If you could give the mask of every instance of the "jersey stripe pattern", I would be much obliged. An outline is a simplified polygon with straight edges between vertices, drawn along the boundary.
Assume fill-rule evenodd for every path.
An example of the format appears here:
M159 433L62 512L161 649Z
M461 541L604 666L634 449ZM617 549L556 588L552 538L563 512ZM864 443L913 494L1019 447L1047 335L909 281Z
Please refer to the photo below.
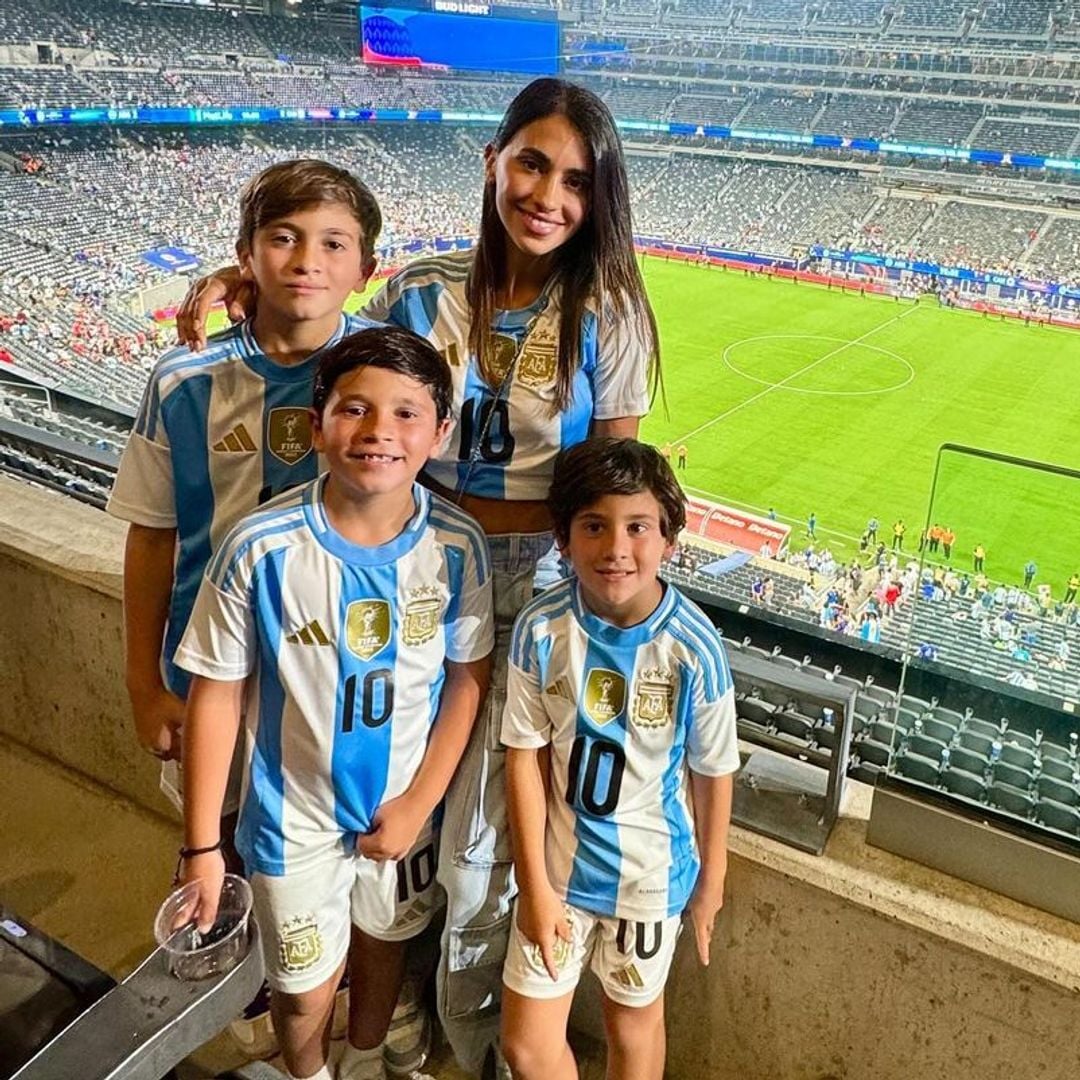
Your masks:
M308 412L318 352L298 365L280 365L261 352L248 321L212 337L207 348L195 354L183 347L166 352L151 374L135 424L123 454L107 510L136 525L177 529L178 551L163 657L166 684L175 694L186 695L187 676L173 664L173 655L182 637L208 561L229 530L244 515L285 490L314 479L319 471L318 457L312 450ZM360 316L343 315L326 349L344 336L378 324Z
M739 769L733 684L720 636L700 609L669 585L660 604L647 621L625 630L615 627L586 610L575 578L566 580L534 599L519 615L513 633L502 737L506 746L532 750L551 745L551 772L547 806L546 861L551 884L567 902L595 914L651 922L680 913L689 901L700 869L688 796L688 768L711 778Z
M490 567L486 544L478 525L461 510L414 485L416 514L397 538L374 549L352 545L331 527L322 504L323 478L282 496L244 520L231 532L209 566L176 661L187 671L217 680L248 679L245 695L245 763L237 846L249 870L277 876L312 865L341 843L350 851L358 833L369 831L377 806L407 790L421 763L444 681L444 660L465 663L485 657L493 646Z
M480 378L468 346L470 311L465 290L473 253L456 252L416 261L395 275L364 309L371 318L400 325L425 337L446 356L453 376L455 428L440 458L426 466L430 475L447 489L502 500L546 499L557 452L586 439L592 420L644 415L648 409L648 346L640 328L631 320L599 317L595 303L587 308L581 330L581 364L574 380L572 402L562 413L553 413L557 365L560 308L558 295L543 295L529 308L497 313L494 326L501 365L508 367L516 355L513 370L498 394Z

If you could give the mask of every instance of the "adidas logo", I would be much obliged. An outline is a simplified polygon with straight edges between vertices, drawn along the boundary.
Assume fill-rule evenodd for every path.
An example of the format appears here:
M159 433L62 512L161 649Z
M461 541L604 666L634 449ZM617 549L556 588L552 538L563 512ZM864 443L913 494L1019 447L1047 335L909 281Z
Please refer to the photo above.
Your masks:
M319 645L324 646L333 644L327 636L316 619L310 623L285 637L285 641L291 644L312 645Z
M565 699L570 701L574 700L567 677L560 676L545 688L544 694Z
M256 448L244 424L240 422L232 431L219 441L213 444L212 449L217 452L254 452Z
M632 963L612 973L615 981L628 988L635 989L640 989L644 987L644 982L635 965Z

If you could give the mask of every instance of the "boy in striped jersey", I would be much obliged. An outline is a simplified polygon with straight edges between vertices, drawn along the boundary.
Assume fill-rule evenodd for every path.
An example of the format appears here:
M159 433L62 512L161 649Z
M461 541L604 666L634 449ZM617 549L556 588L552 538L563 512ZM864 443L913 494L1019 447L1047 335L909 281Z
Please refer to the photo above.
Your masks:
M140 745L166 762L161 785L178 806L180 798L177 767L188 677L173 662L207 563L229 529L243 516L270 498L318 475L318 456L312 451L309 413L316 352L348 334L377 323L341 312L349 293L362 290L375 267L374 245L381 228L381 214L373 194L350 173L318 160L292 160L273 165L249 181L242 194L237 250L243 276L258 285L258 311L250 319L213 337L200 352L181 347L168 351L153 369L107 508L130 523L125 554L126 679Z
M514 627L502 737L507 747L508 799L519 893L505 967L502 1024L503 1050L518 1080L560 1080L578 1075L565 1030L574 989L587 962L602 983L609 1056L608 1076L661 1079L665 1060L663 991L684 911L691 922L700 959L707 965L714 919L722 904L733 775L739 766L733 687L719 635L700 609L656 576L662 559L671 553L685 518L684 499L669 465L655 449L630 439L593 439L559 455L549 498L558 544L576 576L545 592L523 609Z
M490 568L483 532L463 511L416 484L414 479L448 434L451 388L449 369L432 347L409 331L386 327L363 331L326 350L318 364L311 421L314 449L326 458L330 472L241 520L211 560L176 660L193 676L184 738L185 824L181 879L201 882L198 925L213 925L223 873L218 822L234 742L243 716L245 764L237 845L251 877L272 996L272 1014L290 1076L328 1080L327 1050L335 990L348 956L351 982L348 1044L336 1075L341 1080L383 1078L383 1045L402 981L404 943L429 925L435 910L436 812L466 744L488 681L493 635Z

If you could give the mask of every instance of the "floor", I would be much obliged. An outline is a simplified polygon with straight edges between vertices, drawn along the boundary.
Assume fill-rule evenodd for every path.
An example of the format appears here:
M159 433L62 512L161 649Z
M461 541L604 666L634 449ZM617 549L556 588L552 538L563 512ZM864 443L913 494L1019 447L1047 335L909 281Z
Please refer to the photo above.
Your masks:
M178 823L155 815L18 744L0 738L0 836L0 901L119 980L153 949L152 921L158 906L170 888L180 836ZM244 1062L228 1035L221 1034L186 1062L179 1071L183 1080L205 1080ZM466 1080L443 1045L424 1068L438 1080ZM604 1072L595 1058L582 1068L583 1079L598 1080Z

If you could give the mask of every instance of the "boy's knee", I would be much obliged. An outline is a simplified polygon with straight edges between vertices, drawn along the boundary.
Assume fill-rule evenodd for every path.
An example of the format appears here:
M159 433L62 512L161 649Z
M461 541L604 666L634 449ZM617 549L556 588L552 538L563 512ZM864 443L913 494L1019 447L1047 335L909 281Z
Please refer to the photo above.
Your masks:
M605 1014L605 1024L608 1043L612 1051L631 1058L649 1053L664 1035L664 1018L663 1003L661 999L644 1007L622 1006L609 1001Z
M317 1017L327 1012L334 1002L338 980L335 976L314 989L298 993L273 992L273 1002L275 1010L279 1015L290 1018Z
M549 1076L557 1070L566 1048L565 1040L549 1040L538 1038L536 1033L517 1032L509 1033L503 1030L500 1042L500 1047L513 1076L522 1080L529 1080Z

